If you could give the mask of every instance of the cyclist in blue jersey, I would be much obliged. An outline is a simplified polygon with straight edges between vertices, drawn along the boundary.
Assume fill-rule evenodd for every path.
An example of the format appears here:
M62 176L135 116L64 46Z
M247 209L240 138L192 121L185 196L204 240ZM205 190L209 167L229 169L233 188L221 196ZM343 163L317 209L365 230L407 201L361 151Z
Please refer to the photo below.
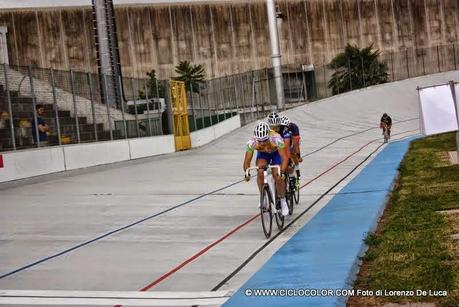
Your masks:
M290 150L291 154L290 157L295 165L296 174L299 179L300 177L299 163L303 161L300 151L300 135L298 126L294 123L290 121L290 119L285 115L281 117L280 123L280 135L288 135L290 146Z
M260 122L255 128L253 137L247 142L243 166L244 173L249 168L255 151L257 151L256 164L259 168L257 176L257 181L260 192L262 191L264 182L263 171L262 167L269 164L272 165L280 165L281 175L277 174L277 170L273 169L273 177L275 181L277 195L278 195L280 199L282 215L286 216L289 212L285 197L285 186L284 182L285 178L285 173L288 166L288 159L284 142L281 136L270 128L268 124L264 122ZM246 181L250 180L250 177L245 177Z

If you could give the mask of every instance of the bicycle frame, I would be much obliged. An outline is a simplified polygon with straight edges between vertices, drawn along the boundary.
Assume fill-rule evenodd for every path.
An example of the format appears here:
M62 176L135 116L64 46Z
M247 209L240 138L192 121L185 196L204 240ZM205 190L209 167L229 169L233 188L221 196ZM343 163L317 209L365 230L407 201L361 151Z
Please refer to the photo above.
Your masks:
M264 182L264 186L268 185L272 198L274 204L270 204L274 206L271 208L273 213L277 213L278 210L276 209L277 195L276 187L272 173L272 169L277 169L279 175L280 173L280 166L278 165L267 165L261 169L263 169ZM254 167L249 167L246 171L246 176L250 176L250 170L257 170L257 172L260 168L256 166Z

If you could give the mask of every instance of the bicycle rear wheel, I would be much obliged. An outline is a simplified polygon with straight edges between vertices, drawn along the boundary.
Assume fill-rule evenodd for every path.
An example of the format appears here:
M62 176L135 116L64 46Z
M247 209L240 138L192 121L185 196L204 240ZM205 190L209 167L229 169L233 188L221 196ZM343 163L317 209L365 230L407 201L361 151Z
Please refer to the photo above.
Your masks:
M286 185L286 198L289 210L289 215L292 215L293 213L294 200L295 186L294 177L288 177Z
M293 194L295 203L297 204L299 203L300 195L299 180L297 176L295 174L294 180L295 178L294 185L294 189Z
M384 132L384 143L387 143L389 139L389 133L387 128Z
M271 195L269 189L269 187L264 187L260 197L260 213L263 231L265 235L266 238L269 238L271 234L272 228L272 218L273 220L272 213L271 209L272 207L272 202ZM266 203L266 208L265 206Z

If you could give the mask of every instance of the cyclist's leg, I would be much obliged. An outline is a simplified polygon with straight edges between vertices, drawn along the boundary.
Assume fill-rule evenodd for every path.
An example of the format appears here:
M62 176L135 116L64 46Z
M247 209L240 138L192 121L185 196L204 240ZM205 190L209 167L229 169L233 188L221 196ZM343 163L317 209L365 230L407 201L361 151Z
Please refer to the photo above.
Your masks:
M293 155L297 156L295 157L297 158L293 161L295 162L294 168L296 172L297 177L299 180L300 176L299 161L300 161L301 155L302 154L298 153Z
M289 209L286 200L285 195L286 187L285 182L282 178L278 173L277 169L273 169L273 176L275 181L276 187L277 196L280 200L281 210L283 216L285 216L289 214ZM271 164L274 165L282 165L282 159L278 151L277 151L271 154Z
M276 185L276 190L278 197L283 198L285 197L285 184L282 179L279 175L277 171L277 169L273 169L273 175ZM271 161L270 161L272 165L282 165L282 160L278 151L275 152L270 154L271 156Z
M259 169L258 168L257 179L257 183L260 193L263 193L264 180L264 176L262 167L264 167L269 161L263 153L258 152L257 157L256 164ZM263 206L265 208L269 207L268 206L268 199L265 199L265 204L262 204L260 199L259 207Z
M259 152L258 151L256 161L256 165L259 169L258 168L257 178L257 182L259 189L260 193L262 191L264 182L263 169L260 169L269 163L270 158L268 154L267 153Z

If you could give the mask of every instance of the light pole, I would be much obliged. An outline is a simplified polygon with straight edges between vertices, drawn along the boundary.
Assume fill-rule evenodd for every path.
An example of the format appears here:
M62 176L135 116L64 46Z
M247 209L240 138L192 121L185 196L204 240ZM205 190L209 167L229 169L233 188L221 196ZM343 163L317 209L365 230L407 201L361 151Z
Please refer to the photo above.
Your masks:
M102 99L104 102L111 106L115 104L119 106L121 102L121 86L119 82L121 79L121 70L119 56L115 18L113 4L113 0L92 0L93 12L93 21L95 32L95 38L96 42L98 71L100 76L99 80L101 89ZM106 85L102 83L102 75L106 75Z
M272 64L274 72L275 83L277 100L277 109L281 110L285 109L283 82L281 67L281 56L279 44L279 38L277 24L277 19L276 8L273 0L267 0L267 4L268 20L270 36L272 56Z

